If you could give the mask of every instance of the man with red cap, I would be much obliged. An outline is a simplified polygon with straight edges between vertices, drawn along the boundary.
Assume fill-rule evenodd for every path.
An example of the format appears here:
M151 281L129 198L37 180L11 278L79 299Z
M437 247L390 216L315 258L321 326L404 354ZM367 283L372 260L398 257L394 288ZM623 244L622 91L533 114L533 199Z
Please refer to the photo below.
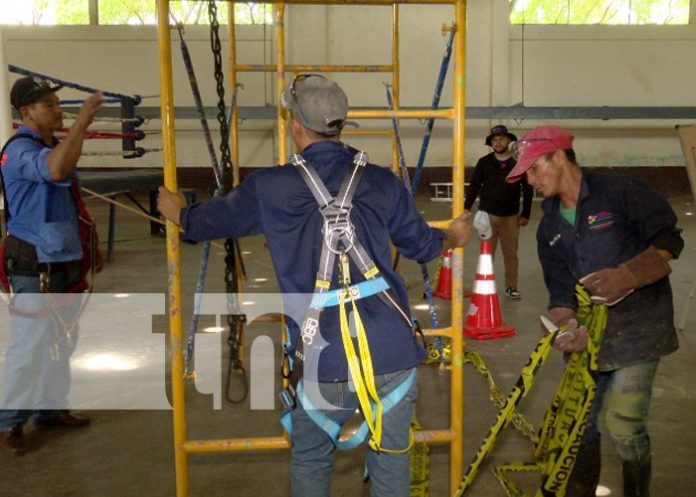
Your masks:
M504 259L505 273L505 294L507 298L516 300L521 298L518 288L518 241L520 229L528 224L531 210L533 191L526 181L511 184L506 182L506 178L515 165L515 161L508 146L518 138L502 125L497 125L492 128L485 141L486 145L492 148L491 153L479 159L470 180L465 202L465 210L469 211L479 196L479 210L488 213L492 232L490 240L494 254L500 239ZM520 213L520 195L523 199L522 211Z
M566 492L567 497L594 497L600 474L601 456L598 417L604 406L607 427L622 464L624 497L648 497L651 471L651 449L646 424L654 378L660 359L678 348L678 342L673 321L672 293L668 276L671 271L668 261L679 256L683 246L675 214L665 199L636 180L625 176L595 173L578 166L574 150L572 133L562 127L546 125L536 128L524 135L516 145L517 164L507 178L512 183L526 174L528 183L545 197L542 207L543 215L537 232L538 252L550 298L547 314L556 325L567 325L569 333L557 347L566 352L582 351L587 343L587 330L576 321L577 302L574 291L576 282L581 281L591 295L592 302L609 305L607 322L598 358L597 393Z

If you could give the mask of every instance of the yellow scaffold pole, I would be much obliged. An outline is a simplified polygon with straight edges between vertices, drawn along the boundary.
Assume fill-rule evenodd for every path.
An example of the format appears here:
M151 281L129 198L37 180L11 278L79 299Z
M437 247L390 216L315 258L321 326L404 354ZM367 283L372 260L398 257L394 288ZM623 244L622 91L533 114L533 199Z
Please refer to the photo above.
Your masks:
M394 111L398 111L400 107L400 54L399 27L400 23L399 6L395 4L392 7L392 98ZM401 178L400 165L399 167L400 159L397 137L395 133L392 140L392 158L391 169ZM399 123L397 117L395 126L398 130Z
M228 58L229 64L229 87L233 96L237 90L237 72L235 68L237 59L235 13L235 3L230 3L228 9L228 44L229 54ZM239 121L237 99L235 99L234 106L230 109L231 115L229 126L229 144L232 155L232 160L233 184L238 185L240 181L239 146Z
M183 376L184 372L182 328L182 297L181 290L179 229L174 223L166 221L166 238L167 250L170 342L172 361L171 367L173 412L174 445L177 497L188 497L188 488L187 454L183 446L186 440L186 420ZM169 0L157 0L157 25L161 107L164 177L164 186L173 191L177 190L176 170L175 121L172 73Z
M458 248L453 251L452 326L451 342L452 346L451 411L451 429L454 435L451 445L450 476L450 496L455 493L462 474L462 448L463 428L462 423L463 401L463 267L464 248ZM453 152L454 164L452 181L453 185L453 217L459 216L464 210L465 152L466 60L466 0L457 0L455 10L454 71L453 98L454 110L453 133Z
M276 47L276 61L277 95L281 95L286 83L285 76L285 32L284 28L285 10L285 4L281 3L274 6L275 19ZM285 111L279 103L277 107L277 120L278 164L284 164L288 158L287 147L287 137L285 115Z
M289 64L285 66L285 71L292 73L310 73L321 72L325 73L334 72L350 73L357 72L361 73L368 72L376 73L381 72L390 72L393 70L391 65L332 65L310 64ZM235 70L239 72L276 72L277 65L267 64L235 64Z

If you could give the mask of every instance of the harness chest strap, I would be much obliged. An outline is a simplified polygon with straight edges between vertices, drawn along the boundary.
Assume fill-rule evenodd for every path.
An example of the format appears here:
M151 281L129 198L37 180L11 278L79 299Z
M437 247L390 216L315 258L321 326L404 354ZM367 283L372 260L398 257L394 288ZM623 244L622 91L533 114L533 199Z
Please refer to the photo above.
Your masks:
M350 220L350 212L352 208L352 200L368 160L367 154L361 150L356 155L346 175L336 198L332 196L320 178L314 167L299 154L293 154L291 161L306 183L319 205L324 221L324 244L320 258L320 262L315 283L315 295L327 292L329 290L337 255L346 252L366 280L381 278L380 271L365 249L356 235ZM385 288L376 294L403 318L408 327L412 327L413 323L410 317L399 304L389 286L385 284Z

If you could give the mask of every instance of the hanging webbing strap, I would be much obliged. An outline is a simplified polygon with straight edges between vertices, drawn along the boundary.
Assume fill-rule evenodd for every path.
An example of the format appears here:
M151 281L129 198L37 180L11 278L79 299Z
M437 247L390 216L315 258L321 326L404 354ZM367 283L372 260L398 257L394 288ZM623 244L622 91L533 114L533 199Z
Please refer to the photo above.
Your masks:
M302 176L317 202L324 221L322 250L314 290L314 297L301 326L299 338L296 345L289 390L283 393L282 397L287 406L292 406L296 402L305 359L305 347L313 347L322 309L328 305L339 305L341 336L351 376L367 426L372 435L369 444L372 449L378 451L387 451L381 447L382 425L384 405L376 390L371 355L366 333L355 301L371 295L377 295L390 307L403 317L410 329L413 322L398 304L395 296L360 242L350 218L353 197L369 157L362 151L356 154L336 197L331 195L311 164L299 154L292 155L291 162ZM355 285L350 285L349 257L366 280ZM347 306L348 300L351 303L359 354L355 348L349 327ZM341 288L330 292L332 276L338 258ZM388 451L401 453L410 450L410 443L408 448Z

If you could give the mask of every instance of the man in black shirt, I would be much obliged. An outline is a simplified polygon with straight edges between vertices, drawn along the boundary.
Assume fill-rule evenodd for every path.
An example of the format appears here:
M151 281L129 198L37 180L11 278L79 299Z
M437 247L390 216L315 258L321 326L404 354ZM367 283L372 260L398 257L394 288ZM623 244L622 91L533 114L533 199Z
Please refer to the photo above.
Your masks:
M501 243L505 268L505 295L510 299L520 299L520 294L517 289L518 271L518 245L519 229L529 223L533 191L525 179L517 183L511 184L506 182L506 177L516 164L509 148L510 143L518 139L503 125L493 126L484 143L493 149L491 153L479 159L470 182L465 202L465 209L469 211L479 196L479 210L488 212L492 229L491 246L495 254L498 238ZM523 198L522 212L520 214L520 194Z

